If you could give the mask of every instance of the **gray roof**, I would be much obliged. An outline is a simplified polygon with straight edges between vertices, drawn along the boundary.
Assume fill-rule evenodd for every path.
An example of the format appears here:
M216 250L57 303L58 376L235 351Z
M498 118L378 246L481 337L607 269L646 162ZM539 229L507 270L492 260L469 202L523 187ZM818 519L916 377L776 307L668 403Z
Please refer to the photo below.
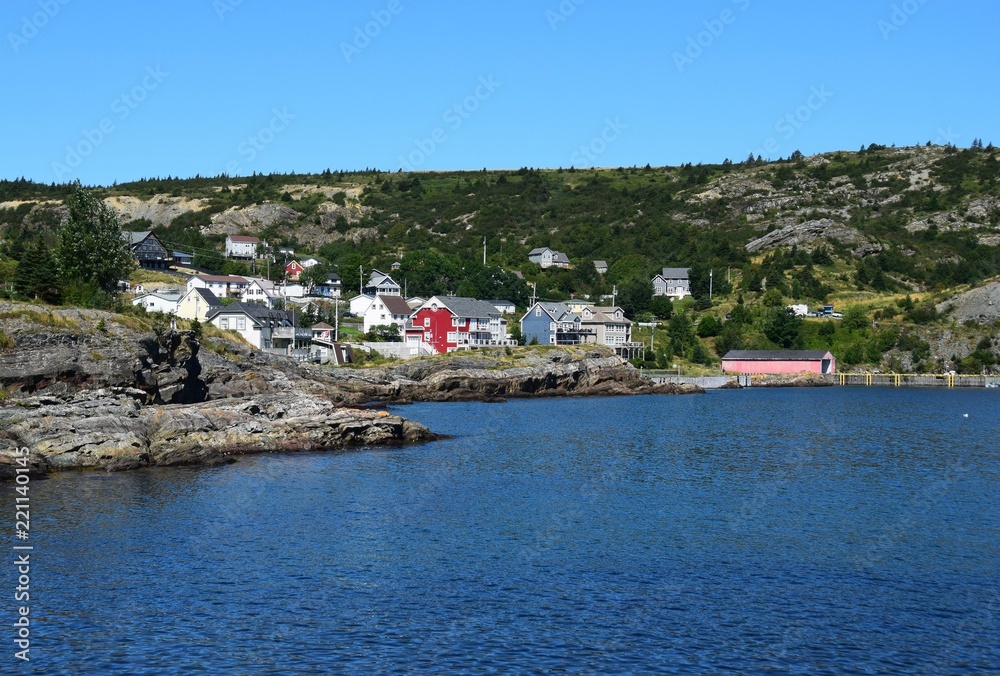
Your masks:
M603 260L594 260L593 262L596 268L597 267L608 267L607 262Z
M477 318L489 319L491 315L498 315L498 310L491 304L485 301L471 298L450 296L437 296L443 305L458 317Z
M661 276L666 279L688 279L690 268L672 268L664 267L662 270Z
M221 314L242 314L248 316L259 323L264 323L268 321L275 321L279 323L291 322L288 312L268 309L267 307L254 303L246 303L240 302L218 307L208 312L207 319L210 320Z
M366 288L376 287L386 282L388 282L397 287L400 286L390 276L378 270L373 270L366 285Z
M574 322L581 321L580 315L573 313L568 304L561 302L544 302L540 301L535 304L542 309L553 321L560 322ZM533 306L525 316L531 313L535 306Z
M592 324L596 323L605 324L611 323L622 324L632 324L631 320L627 319L620 307L614 306L607 306L603 307L590 307L585 309L593 313L593 317L589 320L585 318L584 323ZM622 312L622 318L616 318L614 315L618 312Z
M215 307L221 307L222 304L219 298L209 289L201 287L196 287L191 290L191 292L201 296L204 301L210 306Z
M543 253L547 250L551 250L547 247L540 247L534 249L529 252L529 256L533 256L542 254Z
M561 252L553 252L552 258L554 262L564 263L569 264L569 260L567 255Z
M130 231L128 232L123 232L123 237L129 237L131 245L135 245L140 243L153 233L150 231Z
M485 301L486 302L491 304L495 306L500 305L506 305L511 306L516 305L512 302L507 300L497 299L490 299Z
M829 351L821 350L731 350L722 358L728 360L771 361L811 361L820 360L833 356Z

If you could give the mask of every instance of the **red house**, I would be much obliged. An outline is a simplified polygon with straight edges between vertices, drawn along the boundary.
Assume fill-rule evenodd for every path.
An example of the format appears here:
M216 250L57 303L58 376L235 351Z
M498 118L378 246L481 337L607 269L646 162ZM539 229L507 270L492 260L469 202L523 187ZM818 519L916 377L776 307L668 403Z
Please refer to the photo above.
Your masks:
M764 351L748 350L731 350L722 359L722 369L727 372L742 374L795 374L805 372L823 374L832 374L836 372L836 360L829 351L807 351L785 350Z
M285 265L285 269L288 279L297 282L301 274L305 269L298 261L294 260Z
M425 343L431 345L436 352L443 353L461 349L499 344L504 337L499 335L501 329L500 312L491 304L477 299L450 296L444 297L435 296L418 307L411 317L411 323L406 326L406 343L411 344Z

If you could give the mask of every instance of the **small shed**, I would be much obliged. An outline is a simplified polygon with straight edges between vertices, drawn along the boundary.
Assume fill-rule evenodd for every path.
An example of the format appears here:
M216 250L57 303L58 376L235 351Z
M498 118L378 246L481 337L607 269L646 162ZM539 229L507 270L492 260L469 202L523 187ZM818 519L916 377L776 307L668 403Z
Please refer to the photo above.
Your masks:
M795 374L804 372L822 374L832 374L836 372L836 360L830 351L778 350L731 350L722 359L722 369L727 372L741 374Z

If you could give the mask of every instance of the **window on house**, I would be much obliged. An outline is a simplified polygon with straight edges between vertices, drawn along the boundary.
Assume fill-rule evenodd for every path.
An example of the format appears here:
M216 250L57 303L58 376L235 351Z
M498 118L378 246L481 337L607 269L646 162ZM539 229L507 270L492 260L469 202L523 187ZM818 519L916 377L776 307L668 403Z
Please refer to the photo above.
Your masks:
M431 323L430 324L430 319L429 317L425 317L424 320L424 326L426 327L430 327Z
M245 318L238 318L237 321L237 330L241 331L245 330L246 326L246 322Z
M220 319L220 328L224 330L228 330L229 326L229 323L227 318L224 318Z

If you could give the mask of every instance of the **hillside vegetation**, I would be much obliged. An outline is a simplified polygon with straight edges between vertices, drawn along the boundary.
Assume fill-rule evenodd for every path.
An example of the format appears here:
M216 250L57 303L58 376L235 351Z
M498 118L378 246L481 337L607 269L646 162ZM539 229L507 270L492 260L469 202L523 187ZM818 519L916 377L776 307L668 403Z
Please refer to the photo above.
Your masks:
M635 318L651 312L665 320L681 310L670 331L658 331L651 361L711 361L711 356L732 347L832 347L842 362L898 369L995 369L995 348L986 319L957 321L938 310L939 304L1000 274L1000 152L977 141L969 150L930 145L905 148L876 147L777 161L632 168L403 173L326 171L317 175L264 175L183 179L157 178L93 189L118 213L125 229L153 229L168 246L196 253L196 266L238 274L245 269L219 255L226 234L256 234L275 248L294 248L296 257L315 255L343 276L346 289L357 288L361 272L401 263L397 276L411 296L446 292L527 303L532 289L513 272L520 272L545 300L611 294ZM54 241L71 187L22 181L0 181L0 279L10 280L31 241ZM696 304L652 304L649 280L662 267L690 267ZM854 308L842 321L785 319L783 308L790 303L833 303L839 312ZM527 252L542 245L567 253L574 267L543 270L527 261ZM600 276L591 262L607 260L610 270Z

